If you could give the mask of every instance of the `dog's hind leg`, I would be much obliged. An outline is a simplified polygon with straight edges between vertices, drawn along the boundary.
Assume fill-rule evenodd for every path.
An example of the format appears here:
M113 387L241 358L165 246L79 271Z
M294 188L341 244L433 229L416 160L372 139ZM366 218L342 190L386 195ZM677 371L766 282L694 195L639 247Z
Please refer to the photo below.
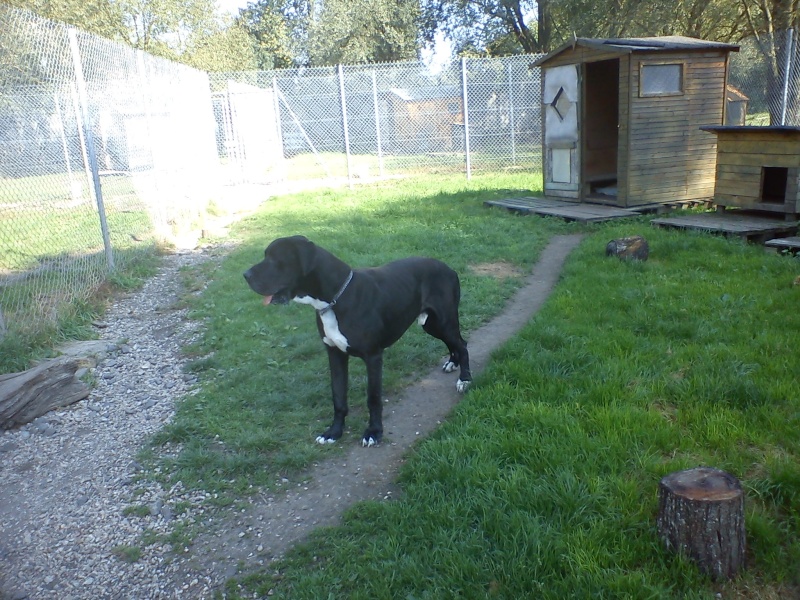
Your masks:
M367 447L378 445L382 440L383 431L382 420L382 377L383 357L382 352L368 355L364 358L367 370L367 404L369 411L369 421L368 426L363 435L362 440L362 446Z
M465 392L472 379L469 363L469 355L466 341L461 337L457 313L448 319L442 319L439 314L428 308L425 312L425 318L420 318L423 329L430 335L444 342L450 354L448 358L442 366L442 370L447 373L453 372L460 367L460 374L456 386L458 392Z
M321 444L333 443L341 437L348 412L348 406L347 399L349 356L337 348L326 346L328 352L331 380L331 387L334 410L333 423L328 429L317 437L316 441Z

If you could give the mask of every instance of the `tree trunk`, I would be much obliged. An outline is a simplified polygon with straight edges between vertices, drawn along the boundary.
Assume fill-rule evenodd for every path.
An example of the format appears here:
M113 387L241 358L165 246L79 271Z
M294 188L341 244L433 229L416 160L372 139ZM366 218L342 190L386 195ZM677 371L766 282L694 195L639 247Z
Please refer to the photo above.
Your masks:
M24 372L0 375L0 428L5 429L25 424L57 407L66 406L87 397L90 391L84 383L74 376L80 365L75 358L61 357L43 363Z
M647 240L643 237L638 235L610 240L606 247L606 256L616 256L621 259L626 259L645 261L649 255L649 246Z
M725 580L733 578L744 564L745 546L744 496L740 482L730 474L712 468L701 467L674 473L663 478L659 485L659 512L657 520L658 530L668 549L682 553L694 561L702 571L715 580Z

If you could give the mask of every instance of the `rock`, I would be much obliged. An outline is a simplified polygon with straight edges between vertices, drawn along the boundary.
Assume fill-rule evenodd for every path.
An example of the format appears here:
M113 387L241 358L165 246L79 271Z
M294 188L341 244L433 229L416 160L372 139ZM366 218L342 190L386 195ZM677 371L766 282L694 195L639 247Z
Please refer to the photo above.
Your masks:
M639 235L610 240L606 246L606 256L616 256L621 259L646 261L649 255L649 245L645 238Z

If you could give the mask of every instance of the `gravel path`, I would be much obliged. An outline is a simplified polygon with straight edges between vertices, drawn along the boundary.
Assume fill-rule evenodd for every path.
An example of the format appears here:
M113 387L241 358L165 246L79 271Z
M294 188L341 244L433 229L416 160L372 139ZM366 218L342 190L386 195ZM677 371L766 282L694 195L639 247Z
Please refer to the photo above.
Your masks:
M406 451L416 440L433 430L458 400L451 377L441 375L438 367L386 405L386 435L382 446L365 451L355 442L343 454L313 466L302 485L271 496L256 495L246 500L246 507L225 513L206 513L207 496L199 492L188 492L179 485L167 490L150 481L137 479L136 451L173 416L174 401L193 391L194 379L182 373L181 347L196 334L199 323L186 320L184 311L174 307L180 292L178 270L207 258L199 252L167 256L162 271L138 292L121 299L109 311L102 326L95 386L87 400L47 415L18 430L0 434L0 600L48 599L69 600L208 598L238 570L262 569L316 526L336 524L343 509L364 498L392 498L394 477ZM491 352L523 326L545 301L556 282L565 257L580 242L580 236L558 236L548 245L526 284L497 318L469 336L472 371L477 374L487 362ZM142 536L166 536L183 524L203 524L190 548L176 554L169 543L142 544ZM131 506L141 507L130 515Z
M146 529L156 534L168 534L178 523L199 518L204 498L203 494L186 495L179 485L168 491L151 482L137 482L136 451L173 416L174 400L192 391L193 378L182 373L180 348L199 324L185 320L185 312L174 308L179 291L178 269L204 259L201 253L191 252L167 256L161 272L136 293L121 299L111 307L99 329L101 339L96 348L99 363L94 370L95 384L89 397L73 406L50 413L17 430L0 434L0 600L15 599L196 598L210 590L210 582L180 580L181 565L168 544L141 545L141 537ZM133 502L149 507L149 516L125 515L125 509ZM188 502L191 509L178 515L173 508L176 502ZM134 562L123 560L134 558L134 548L141 548L141 556Z

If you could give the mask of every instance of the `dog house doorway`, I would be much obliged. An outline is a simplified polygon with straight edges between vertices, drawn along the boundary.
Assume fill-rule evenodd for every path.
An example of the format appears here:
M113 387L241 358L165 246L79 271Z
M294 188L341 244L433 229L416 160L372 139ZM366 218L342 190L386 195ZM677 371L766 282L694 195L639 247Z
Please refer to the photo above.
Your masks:
M616 203L618 191L619 84L620 59L613 59L584 63L584 84L583 97L588 100L583 103L584 109L583 119L582 178L583 185L582 196L597 202Z

